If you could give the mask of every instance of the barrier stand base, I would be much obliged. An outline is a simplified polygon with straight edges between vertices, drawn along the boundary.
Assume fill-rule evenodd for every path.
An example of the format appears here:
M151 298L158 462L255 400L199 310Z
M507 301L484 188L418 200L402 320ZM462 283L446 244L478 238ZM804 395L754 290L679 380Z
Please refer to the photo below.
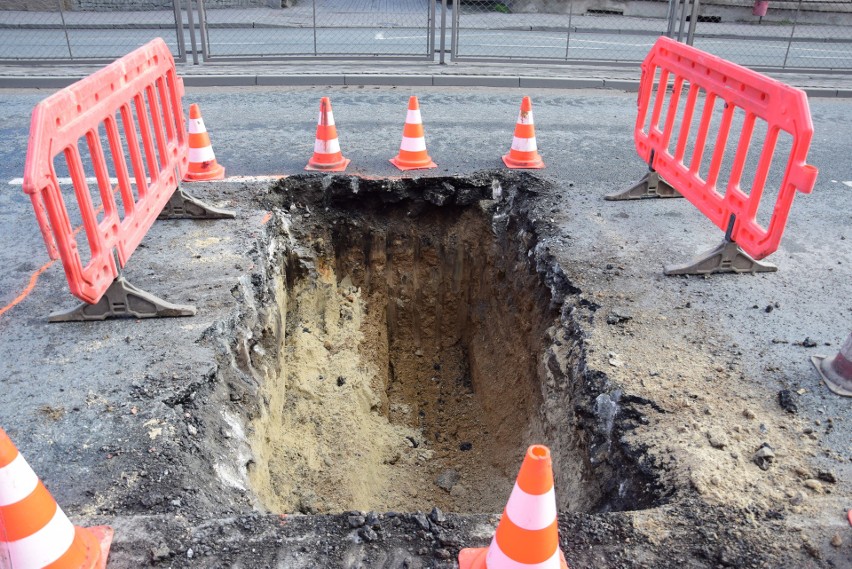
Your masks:
M745 273L776 272L778 267L772 264L758 261L754 259L741 249L734 241L724 240L719 246L698 256L689 263L665 266L664 275L705 275L719 273Z
M655 170L650 170L644 177L633 186L625 191L606 195L604 199L608 201L614 201L633 200L653 198L677 198L684 197L679 192L663 179L659 175Z
M188 305L178 305L170 303L138 288L129 283L123 276L119 275L111 284L100 300L95 304L83 303L73 309L52 313L49 318L49 322L65 322L96 321L114 318L147 318L192 316L196 314L196 307Z
M178 187L164 207L161 213L159 214L158 219L231 219L237 217L234 211L218 208L210 205L184 192L182 188Z

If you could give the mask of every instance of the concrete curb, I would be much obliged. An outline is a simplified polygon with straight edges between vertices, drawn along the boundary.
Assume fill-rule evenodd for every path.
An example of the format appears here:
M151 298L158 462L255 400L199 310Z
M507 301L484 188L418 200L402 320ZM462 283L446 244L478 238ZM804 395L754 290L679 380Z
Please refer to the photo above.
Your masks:
M414 74L405 75L387 74L344 74L242 75L212 74L208 75L183 75L185 86L192 87L254 86L321 86L344 85L412 86L527 88L578 89L605 89L638 92L639 81L635 80L591 78L567 78L520 76L452 75ZM83 78L83 76L0 76L0 89L19 89L23 88L56 89L65 87ZM804 91L812 98L852 98L852 89L804 87Z

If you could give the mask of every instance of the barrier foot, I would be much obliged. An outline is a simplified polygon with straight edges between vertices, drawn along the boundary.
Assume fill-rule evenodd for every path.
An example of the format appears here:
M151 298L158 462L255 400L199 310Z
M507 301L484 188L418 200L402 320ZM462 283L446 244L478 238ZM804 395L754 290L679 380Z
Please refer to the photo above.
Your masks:
M700 255L688 263L684 264L665 266L664 275L705 275L719 273L745 273L776 272L778 267L772 264L758 261L754 259L745 252L733 241L725 240L717 247Z
M604 199L608 201L615 201L632 200L654 198L678 198L683 196L663 179L659 176L658 172L651 170L639 181L633 186L625 191L606 195Z
M146 318L192 316L196 314L196 307L188 305L178 305L170 303L138 288L129 283L123 276L119 276L112 283L99 301L95 304L83 303L73 309L52 313L49 318L49 322L71 322L103 320L113 318Z
M172 195L159 215L157 219L231 219L237 217L234 211L218 208L210 205L184 192L182 188L178 187Z

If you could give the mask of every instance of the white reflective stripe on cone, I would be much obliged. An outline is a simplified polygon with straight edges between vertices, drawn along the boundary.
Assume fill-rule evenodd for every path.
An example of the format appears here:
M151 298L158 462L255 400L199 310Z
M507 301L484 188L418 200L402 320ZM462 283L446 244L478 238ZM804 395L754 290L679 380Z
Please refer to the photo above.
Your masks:
M530 110L525 118L523 112L519 112L517 123L522 124L530 124L530 125L534 124L533 116L533 112Z
M188 124L188 132L191 134L198 134L207 132L202 117L197 119L189 119Z
M188 158L190 163L195 163L210 162L215 160L215 156L211 145L201 148L189 148Z
M546 494L536 495L529 494L522 490L516 482L506 507L506 513L511 521L516 525L525 530L540 530L549 526L556 520L557 513L555 499L555 493L552 487Z
M315 140L314 152L324 154L332 154L336 153L341 152L338 139L337 138L327 141L325 141L318 139Z
M75 535L75 528L58 506L56 512L51 520L41 529L28 537L8 543L10 559L13 569L29 569L41 568L54 562L66 553L73 542Z
M512 148L518 151L524 151L528 152L537 150L537 146L535 137L529 138L523 138L513 137Z
M17 503L30 495L37 487L39 480L37 476L20 453L6 467L0 468L0 506L5 506Z
M421 113L419 109L413 110L409 109L407 112L406 120L405 122L409 124L421 124L422 122Z
M413 152L426 150L425 138L421 137L415 138L403 137L401 144L401 150L409 151Z
M335 125L333 114L330 110L327 114L327 120L326 125L329 126ZM320 111L318 116L318 120L317 124L321 125L323 124L322 119L322 111Z
M497 544L496 535L488 549L486 557L486 567L497 569L560 569L560 551L558 547L552 556L544 562L532 564L521 563L511 559L502 552Z

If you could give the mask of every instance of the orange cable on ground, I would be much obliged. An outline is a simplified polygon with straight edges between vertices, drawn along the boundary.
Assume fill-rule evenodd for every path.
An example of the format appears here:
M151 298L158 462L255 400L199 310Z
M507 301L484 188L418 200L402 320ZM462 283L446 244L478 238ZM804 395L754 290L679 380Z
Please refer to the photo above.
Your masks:
M56 260L50 260L32 274L27 285L21 293L14 299L6 305L0 308L0 316L1 316L10 310L15 306L27 298L34 288L41 274L45 272L48 268L54 264Z
M38 278L51 266L56 262L56 259L52 259L46 263L32 274L27 285L21 293L14 299L6 305L0 308L0 317L27 298L34 289L38 281ZM75 236L85 227L81 225L74 230L73 235ZM95 210L95 215L98 215L103 209L103 204Z

